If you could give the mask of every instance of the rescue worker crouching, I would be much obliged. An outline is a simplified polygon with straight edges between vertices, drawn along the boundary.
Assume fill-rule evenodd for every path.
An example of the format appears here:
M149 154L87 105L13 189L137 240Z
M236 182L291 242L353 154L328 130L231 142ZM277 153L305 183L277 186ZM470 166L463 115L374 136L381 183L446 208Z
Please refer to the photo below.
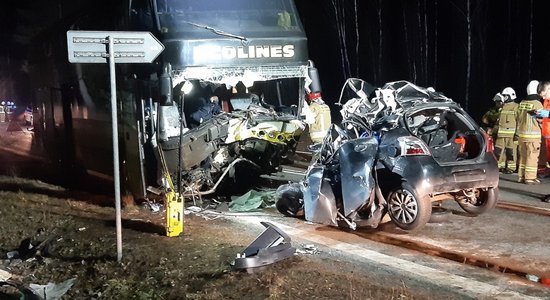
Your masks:
M536 118L536 111L543 108L540 99L538 88L539 82L533 79L527 87L527 94L526 99L521 101L516 112L516 135L518 136L519 148L519 159L518 182L529 184L536 184L541 183L537 178L538 161L541 143L541 125Z
M516 99L516 92L510 87L508 87L503 90L501 94L504 104L500 110L500 112L497 123L495 148L495 152L498 163L499 170L503 173L510 174L516 171L516 145L514 141L516 126L516 112L519 105L513 101Z

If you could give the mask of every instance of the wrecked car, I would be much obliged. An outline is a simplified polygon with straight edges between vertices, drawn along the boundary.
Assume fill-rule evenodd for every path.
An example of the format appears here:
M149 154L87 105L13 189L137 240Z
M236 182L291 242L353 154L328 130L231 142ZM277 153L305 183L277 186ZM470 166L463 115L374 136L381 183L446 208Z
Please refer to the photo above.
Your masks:
M285 215L293 216L304 214L307 221L337 226L344 224L353 229L359 226L377 227L386 212L394 224L405 230L415 230L423 227L428 221L432 212L432 204L454 199L468 214L478 215L494 207L498 199L498 170L493 151L492 140L456 102L431 88L423 88L406 81L391 82L378 89L360 79L351 78L346 81L342 90L339 102L343 119L340 125L333 125L322 144L315 146L312 162L303 181L298 185L294 184L280 187L277 208Z

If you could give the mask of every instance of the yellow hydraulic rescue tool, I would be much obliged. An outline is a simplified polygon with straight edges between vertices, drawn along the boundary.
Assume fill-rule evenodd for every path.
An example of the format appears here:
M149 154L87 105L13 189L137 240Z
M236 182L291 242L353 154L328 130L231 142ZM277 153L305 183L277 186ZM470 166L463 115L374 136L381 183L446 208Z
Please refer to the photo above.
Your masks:
M166 221L166 235L169 237L174 237L178 236L183 233L184 226L184 222L183 218L184 214L184 200L181 194L176 192L173 182L170 175L162 149L158 145L159 155L163 170L163 175L166 181L165 192Z

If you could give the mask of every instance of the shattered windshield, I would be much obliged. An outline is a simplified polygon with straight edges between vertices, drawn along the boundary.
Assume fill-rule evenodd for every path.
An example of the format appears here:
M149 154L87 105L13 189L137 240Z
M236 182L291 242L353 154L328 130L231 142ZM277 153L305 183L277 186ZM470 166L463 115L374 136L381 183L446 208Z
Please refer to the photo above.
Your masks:
M156 0L157 13L162 31L166 33L179 33L184 32L188 33L205 34L209 31L203 27L209 27L226 33L253 36L262 33L278 34L282 36L303 31L293 2L289 0L229 0Z

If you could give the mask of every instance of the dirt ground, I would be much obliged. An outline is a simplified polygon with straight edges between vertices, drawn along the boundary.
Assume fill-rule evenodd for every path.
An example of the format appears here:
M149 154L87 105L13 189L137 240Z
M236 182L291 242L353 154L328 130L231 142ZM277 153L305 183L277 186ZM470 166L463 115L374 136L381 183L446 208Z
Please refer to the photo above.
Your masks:
M240 224L222 218L211 220L192 215L186 215L184 234L176 238L165 237L163 212L154 213L143 206L128 206L123 209L123 258L120 264L116 262L116 241L112 187L112 183L96 182L85 187L67 189L60 186L64 180L55 167L36 156L29 142L33 132L26 129L20 132L0 134L0 276L5 270L13 275L12 280L23 285L58 283L74 278L75 282L62 299L455 299L457 295L449 295L442 291L434 291L410 281L323 251L315 255L298 254L254 274L232 270L231 263L238 253L248 246L262 230L257 228L245 228ZM40 250L29 251L21 258L8 258L9 253L21 247L25 240ZM20 299L12 296L13 289L0 288L0 299ZM299 248L303 246L293 241L293 246Z
M23 283L46 284L50 282L59 283L71 278L76 278L76 282L63 299L426 299L435 299L427 292L411 290L402 280L367 273L361 268L327 255L299 255L275 264L260 272L252 274L232 270L230 264L236 254L244 249L259 232L238 227L225 219L208 220L192 215L186 216L184 235L173 239L163 236L164 231L162 213L153 213L148 209L136 206L123 209L123 263L116 263L116 238L113 217L115 208L95 204L104 202L110 197L80 193L75 199L74 194L60 187L33 180L2 176L0 180L0 268L13 274ZM30 239L33 247L43 242L41 250L21 259L7 259L7 253L18 248L23 239ZM7 296L0 294L0 300Z

